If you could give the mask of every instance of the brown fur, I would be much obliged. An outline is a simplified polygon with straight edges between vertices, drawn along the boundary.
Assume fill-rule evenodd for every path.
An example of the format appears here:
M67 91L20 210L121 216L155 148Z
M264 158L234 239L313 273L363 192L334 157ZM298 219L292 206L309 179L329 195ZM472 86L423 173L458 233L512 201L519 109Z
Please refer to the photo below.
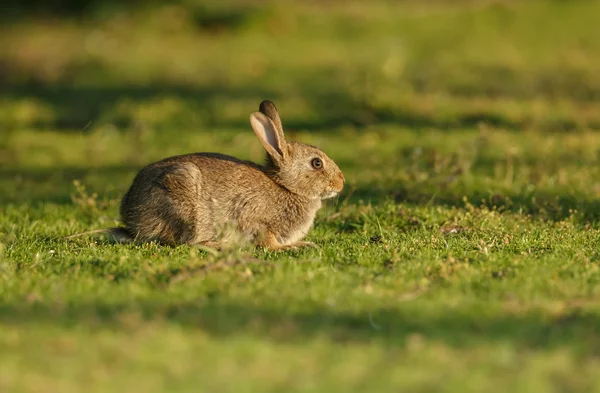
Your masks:
M316 147L294 142L286 142L278 112L271 101L262 101L259 112L254 112L250 117L251 124L257 136L267 151L267 160L264 166L216 153L196 153L167 158L143 168L135 178L130 188L122 200L120 212L125 228L116 228L112 234L118 241L157 242L165 244L194 244L219 247L228 241L222 234L222 230L229 224L255 244L272 249L283 249L315 245L302 241L312 225L316 212L321 206L322 199L333 197L343 189L345 178L334 162ZM315 156L321 158L324 166L319 170L312 168L311 161Z

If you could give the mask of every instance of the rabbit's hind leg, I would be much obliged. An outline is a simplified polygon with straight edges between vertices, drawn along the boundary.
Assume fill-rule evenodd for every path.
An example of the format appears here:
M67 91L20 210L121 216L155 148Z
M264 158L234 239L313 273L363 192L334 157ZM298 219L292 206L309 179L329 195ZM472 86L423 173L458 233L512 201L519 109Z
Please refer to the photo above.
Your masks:
M201 244L212 239L214 235L214 230L211 224L202 218L202 211L206 209L201 198L202 174L197 166L189 162L176 163L163 177L161 183L165 193L162 216L164 221L166 234L177 244Z

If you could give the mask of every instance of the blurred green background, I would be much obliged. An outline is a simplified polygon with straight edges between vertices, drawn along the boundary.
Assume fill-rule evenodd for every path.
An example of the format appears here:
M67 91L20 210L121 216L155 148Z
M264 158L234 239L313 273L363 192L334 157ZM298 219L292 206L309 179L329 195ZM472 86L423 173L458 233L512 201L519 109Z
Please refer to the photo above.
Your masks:
M190 0L161 2L69 1L10 2L2 16L0 74L3 87L0 120L3 128L24 127L43 129L82 130L90 122L96 126L113 124L123 131L138 123L158 129L166 125L200 129L218 126L247 127L246 116L262 98L269 97L284 108L288 126L297 129L326 130L383 123L421 128L447 128L473 126L482 123L514 130L540 128L551 131L600 128L600 118L594 106L600 95L598 27L596 21L599 9L597 1L490 1L478 0L428 1L255 1L247 0L199 1Z

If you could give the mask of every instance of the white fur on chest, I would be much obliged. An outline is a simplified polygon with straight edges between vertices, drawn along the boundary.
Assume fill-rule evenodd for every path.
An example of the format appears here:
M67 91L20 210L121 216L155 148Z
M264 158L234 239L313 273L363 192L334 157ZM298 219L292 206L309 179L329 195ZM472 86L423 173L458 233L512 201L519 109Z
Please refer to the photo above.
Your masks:
M306 236L308 232L312 226L314 220L314 216L313 219L307 221L300 226L295 228L287 234L287 237L282 239L284 245L290 245L295 243L299 241Z
M315 216L317 211L321 205L320 200L308 213L305 218L303 222L300 222L289 230L288 233L280 235L280 243L283 245L291 245L303 239L307 235L313 224Z

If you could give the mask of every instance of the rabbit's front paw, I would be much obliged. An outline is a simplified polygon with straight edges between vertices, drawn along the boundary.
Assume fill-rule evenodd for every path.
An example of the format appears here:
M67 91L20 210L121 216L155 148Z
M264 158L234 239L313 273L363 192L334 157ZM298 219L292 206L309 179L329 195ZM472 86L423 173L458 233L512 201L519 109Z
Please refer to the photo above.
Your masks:
M295 248L313 248L317 249L319 248L316 243L310 242L298 242L294 244L291 246L295 246Z
M315 243L311 242L296 242L296 243L279 247L280 250L295 250L303 248L313 248L318 249L318 247Z

